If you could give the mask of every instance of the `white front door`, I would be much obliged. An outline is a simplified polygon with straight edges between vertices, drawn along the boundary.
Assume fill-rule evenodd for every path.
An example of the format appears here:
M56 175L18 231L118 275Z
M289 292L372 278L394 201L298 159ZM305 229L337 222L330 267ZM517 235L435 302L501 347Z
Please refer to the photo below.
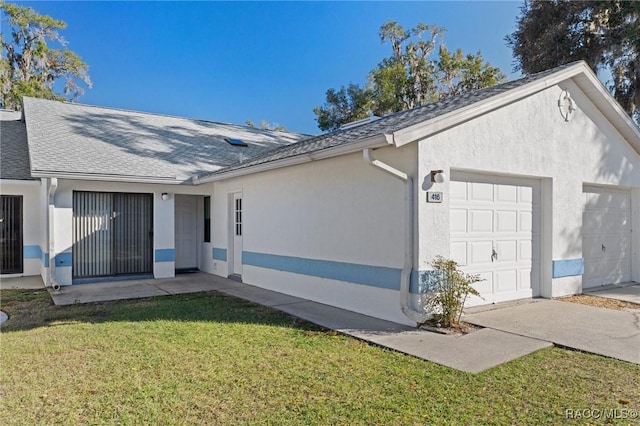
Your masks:
M175 200L175 269L188 269L197 268L198 264L197 259L198 238L197 233L197 202L196 197L192 196L176 195Z
M242 276L242 257L243 245L242 200L242 193L234 193L233 195L232 214L233 212L231 223L232 228L231 230L233 245L232 274L238 275Z
M540 188L538 182L511 178L485 177L475 177L460 173L450 184L450 257L457 262L465 272L479 275L484 280L474 285L483 298L473 297L466 302L468 306L539 296L540 267Z
M583 288L589 288L609 284L631 281L631 203L629 191L595 187L585 187L583 191L583 211L582 244L584 263Z

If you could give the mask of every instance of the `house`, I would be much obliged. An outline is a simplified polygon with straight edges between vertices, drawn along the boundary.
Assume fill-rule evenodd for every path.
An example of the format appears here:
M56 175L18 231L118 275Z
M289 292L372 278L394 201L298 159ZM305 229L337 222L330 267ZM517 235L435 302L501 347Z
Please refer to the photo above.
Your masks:
M452 257L467 271L483 277L477 287L483 297L469 300L469 305L535 297L558 297L605 284L640 280L640 233L631 230L640 228L640 131L585 64L581 61L482 90L369 121L360 122L331 133L310 137L171 117L25 98L22 119L2 113L2 214L22 223L21 245L3 245L3 268L22 255L23 269L3 269L3 273L38 274L51 286L145 276L172 277L177 271L195 269L388 320L414 325L426 318L420 304L434 256ZM27 170L23 146L29 150Z

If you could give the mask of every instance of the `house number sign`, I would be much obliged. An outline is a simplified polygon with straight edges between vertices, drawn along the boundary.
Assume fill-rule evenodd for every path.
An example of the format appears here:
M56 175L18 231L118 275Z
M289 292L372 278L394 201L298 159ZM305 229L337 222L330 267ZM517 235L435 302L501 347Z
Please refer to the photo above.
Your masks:
M443 200L443 193L441 192L427 191L427 202L430 203L441 203Z

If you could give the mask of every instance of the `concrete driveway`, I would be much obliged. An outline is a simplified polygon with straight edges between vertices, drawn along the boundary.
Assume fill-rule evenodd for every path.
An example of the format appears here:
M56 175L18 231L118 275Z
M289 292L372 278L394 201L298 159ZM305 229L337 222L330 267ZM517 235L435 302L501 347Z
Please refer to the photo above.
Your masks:
M640 364L640 310L618 311L556 300L534 299L529 302L505 307L499 307L471 310L465 315L464 320L473 324L518 335L550 342L562 346Z
M585 293L600 297L609 298L625 301L632 302L640 305L640 283L631 282L629 283L615 284L596 288L585 291Z

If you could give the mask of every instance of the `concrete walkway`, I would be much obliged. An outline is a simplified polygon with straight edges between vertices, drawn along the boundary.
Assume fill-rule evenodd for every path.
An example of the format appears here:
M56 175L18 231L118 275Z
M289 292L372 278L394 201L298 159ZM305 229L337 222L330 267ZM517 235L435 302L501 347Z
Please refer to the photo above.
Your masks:
M59 292L49 291L56 305L139 298L212 290L274 308L324 327L385 347L466 372L477 373L506 362L555 344L633 362L640 363L640 313L617 311L545 299L528 300L471 309L464 320L486 328L461 336L443 335L377 319L357 313L204 273L194 273L167 279L110 282L63 287Z
M527 303L494 309L478 308L469 310L463 319L467 322L492 329L551 342L557 345L640 364L640 311L620 311L555 300L535 299Z
M43 289L44 285L41 276L26 276L24 277L4 278L0 279L0 289Z

